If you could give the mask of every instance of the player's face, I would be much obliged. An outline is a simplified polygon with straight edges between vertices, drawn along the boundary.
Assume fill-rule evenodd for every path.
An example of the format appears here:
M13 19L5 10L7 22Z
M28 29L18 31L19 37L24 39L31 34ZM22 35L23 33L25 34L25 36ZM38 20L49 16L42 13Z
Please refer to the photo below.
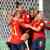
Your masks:
M19 18L20 18L21 14L20 11L17 11L16 13L16 17Z
M24 8L23 5L19 5L18 10L17 8L15 9L20 11L21 14Z
M17 10L21 11L22 10L22 6L20 4L17 9L16 7L16 11Z
M37 10L33 10L33 14L32 12L33 16L34 18L37 14Z
M37 10L36 11L35 9L34 14L37 15Z
M35 16L34 15L34 11L32 9L30 13L31 17Z
M24 9L23 5L22 5L19 7L21 14Z
M37 14L37 10L31 10L30 14L32 16L30 17L35 17Z

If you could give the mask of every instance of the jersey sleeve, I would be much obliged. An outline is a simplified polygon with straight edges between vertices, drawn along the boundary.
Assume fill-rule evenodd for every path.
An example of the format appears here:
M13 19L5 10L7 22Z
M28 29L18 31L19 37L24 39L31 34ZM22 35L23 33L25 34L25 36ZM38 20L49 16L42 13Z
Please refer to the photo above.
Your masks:
M41 22L38 26L38 28L43 28L44 26L44 22Z

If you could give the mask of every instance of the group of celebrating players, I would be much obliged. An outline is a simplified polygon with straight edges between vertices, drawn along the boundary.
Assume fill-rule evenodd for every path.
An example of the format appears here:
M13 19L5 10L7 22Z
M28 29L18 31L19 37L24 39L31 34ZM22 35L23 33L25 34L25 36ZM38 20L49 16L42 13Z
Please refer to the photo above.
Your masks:
M10 49L11 50L28 50L27 45L26 47L25 41L29 40L28 41L29 50L45 50L45 44L46 38L44 30L46 27L47 21L44 20L42 15L41 15L39 10L32 8L31 9L31 10L24 9L22 6L22 4L17 2L16 5L16 10L14 14L9 17L10 18L12 19L8 21L8 25L10 28L10 32L11 34L8 38L7 42L8 46Z

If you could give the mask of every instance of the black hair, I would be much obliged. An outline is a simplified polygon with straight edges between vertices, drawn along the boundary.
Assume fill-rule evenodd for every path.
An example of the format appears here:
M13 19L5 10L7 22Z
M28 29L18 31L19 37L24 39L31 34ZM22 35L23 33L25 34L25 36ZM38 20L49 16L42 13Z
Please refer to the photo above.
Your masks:
M17 1L16 4L16 8L20 7L18 6L21 5L23 4Z
M40 12L38 9L37 13L39 14Z

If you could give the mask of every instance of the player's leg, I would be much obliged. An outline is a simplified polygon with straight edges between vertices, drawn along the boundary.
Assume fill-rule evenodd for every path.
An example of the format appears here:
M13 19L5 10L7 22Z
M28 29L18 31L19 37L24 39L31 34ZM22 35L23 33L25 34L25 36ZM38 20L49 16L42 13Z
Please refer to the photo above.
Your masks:
M38 42L38 50L45 50L45 39L39 39Z
M38 45L37 40L33 40L35 41L32 41L32 47L31 45L32 50L38 50L37 47Z
M22 43L18 45L17 48L19 50L23 50L27 49L26 44L24 43Z

